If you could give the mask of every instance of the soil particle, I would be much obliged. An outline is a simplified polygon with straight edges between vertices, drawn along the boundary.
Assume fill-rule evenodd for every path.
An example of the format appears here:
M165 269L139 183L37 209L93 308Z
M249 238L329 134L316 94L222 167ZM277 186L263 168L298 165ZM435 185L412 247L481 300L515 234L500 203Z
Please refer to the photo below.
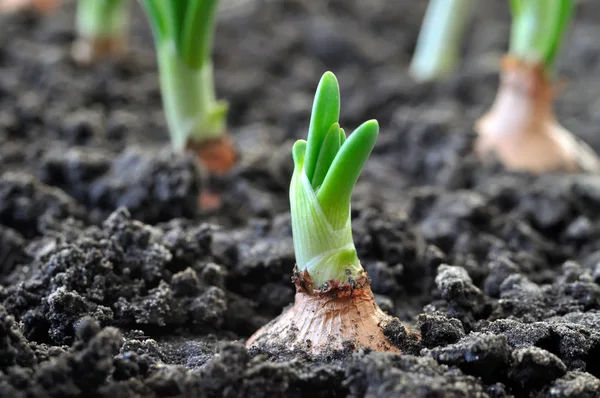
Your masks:
M600 286L594 282L593 276L591 270L585 268L573 261L567 261L562 266L562 274L557 278L556 283L561 291L564 295L573 299L582 306L583 310L600 309Z
M261 287L258 300L258 304L263 308L283 308L293 301L294 297L294 291L288 286L282 285L278 283L268 283Z
M8 315L4 307L0 305L0 336L2 336L0 339L0 371L6 371L10 366L17 365L24 367L31 367L35 361L35 356L27 341L23 336L12 316Z
M235 387L239 386L239 382L248 363L250 358L243 345L239 344L225 344L220 347L219 354L214 357L208 364L198 371L199 375L203 378L200 383L201 387L206 391L209 396L216 394L221 390L226 396L228 391L236 391Z
M122 357L129 360L136 360L141 369L149 369L148 365L157 364L164 364L165 354L158 344L156 340L150 338L140 331L140 333L133 333L125 342L120 351L123 355ZM131 353L137 354L133 356ZM147 373L143 372L141 373L145 374Z
M98 112L93 110L83 110L68 115L60 125L59 134L65 141L70 146L84 145L94 138L99 136L101 133L101 119L102 115ZM50 157L56 162L56 154ZM91 170L84 166L81 171ZM76 168L71 168L71 171L76 171ZM77 152L68 155L75 155ZM92 164L95 162L91 162L88 164Z
M42 165L43 182L61 187L86 207L93 209L92 218L96 221L102 220L117 207L125 206L135 218L152 224L180 217L192 218L197 214L198 198L200 191L200 172L197 164L192 156L177 156L169 150L145 150L141 148L129 147L113 160L108 156L76 148L48 153Z
M401 322L398 318L392 318L390 322L386 324L383 329L383 333L388 340L396 347L400 348L403 354L418 354L422 346L418 335L413 331L408 330Z
M196 379L195 385L207 397L236 396L277 397L289 396L294 397L314 396L319 397L331 397L346 396L342 381L344 374L340 366L333 364L313 364L299 354L296 358L290 359L283 357L270 359L262 355L251 359L244 347L239 344L228 343L220 346L219 352L213 359L200 369L195 370L192 374Z
M508 377L511 381L518 384L522 387L529 389L537 389L549 384L554 380L562 376L566 373L566 366L559 358L547 351L536 347L529 347L513 351L511 359L511 368L509 372Z
M510 365L510 357L511 353L505 336L473 332L456 343L443 347L434 348L424 353L430 355L440 363L458 367L467 374L473 375L481 378L485 381L494 381L503 380Z
M574 218L572 212L572 207L570 203L572 180L568 178L559 180L551 176L547 177L542 177L534 182L527 195L519 204L518 211L531 220L534 226L541 231L552 233L565 227L564 220L570 220Z
M465 325L466 329L471 330L476 319L480 317L486 308L484 295L479 288L474 285L470 277L465 269L461 267L445 265L441 265L438 269L438 273L435 279L436 284L443 302L441 305L446 307L446 311L449 317L457 318ZM431 310L435 310L434 306L430 305Z
M567 365L569 369L584 369L597 375L599 370L595 365L588 369L583 365L588 357L597 353L600 348L600 336L597 331L597 326L600 318L596 312L581 313L575 312L558 317L550 318L548 322L522 323L514 320L506 319L495 321L484 327L482 331L492 332L506 337L510 346L519 349L535 346L549 351L556 356Z
M177 296L195 296L199 292L200 288L200 281L195 271L191 268L186 268L185 270L177 273L173 275L171 282L171 287L176 297Z
M496 383L491 385L486 388L486 391L490 398L511 398L515 397L513 395L508 393L508 389L504 384L500 383Z
M83 147L71 147L69 148L58 148L47 151L41 159L39 172L41 181L51 185L60 187L81 203L85 203L86 195L88 195L89 185L93 180L102 176L110 169L111 161L110 153L104 151Z
M225 324L227 329L234 330L245 336L249 336L269 321L272 318L261 313L258 303L255 301L239 295L230 292L228 295L228 310L225 316Z
M258 276L256 273L260 272L279 279L282 272L278 269L287 269L291 266L293 270L294 260L293 242L289 237L274 238L262 239L250 245L243 243L238 247L240 262L238 266L238 273L251 279ZM262 274L259 276L264 280L266 275Z
M211 257L212 253L213 234L220 229L213 225L205 223L196 224L186 220L180 219L175 219L169 222L157 226L164 232L164 238L163 243L167 249L171 252L172 257L168 267L172 272L176 272L184 270L189 267L193 268L197 272L204 272L200 270L208 267L204 260ZM225 277L224 272L221 267L215 264L215 267L209 267L219 274L214 276L216 281L221 278ZM200 276L200 279L205 281L211 285L218 285L205 279Z
M202 295L193 300L190 306L190 315L193 324L200 325L210 328L218 328L224 323L224 315L227 310L227 303L225 294L222 289L212 286L207 289Z
M510 275L517 274L519 271L519 267L510 258L504 257L499 257L499 258L491 260L488 264L489 273L484 282L484 292L492 297L499 297L500 293L500 288L502 284Z
M162 396L167 397L176 396L191 396L196 392L190 376L183 367L172 365L163 365L153 370L151 374L146 380L146 387L156 396Z
M585 361L588 356L596 355L600 347L600 334L596 330L592 330L583 326L570 323L561 323L551 324L551 329L555 336L557 345L556 353L569 367L569 369L579 369L597 373L600 369L596 367L586 369Z
M586 311L599 308L599 294L598 285L593 282L593 275L590 271L573 262L566 262L562 268L562 275L551 285L537 285L521 274L514 274L505 279L500 288L500 306L496 308L494 317L504 317L512 315L531 322L558 315L563 315L571 312Z
M112 375L113 379L117 381L123 381L142 376L145 371L147 372L150 361L144 361L134 352L129 351L117 356L114 363L114 369Z
M556 285L539 285L534 283L522 274L516 274L508 277L500 286L500 299L492 317L497 318L509 317L511 315L528 322L533 322L557 315L577 311L583 309L583 306L570 296L564 296L559 293L560 286Z
M553 382L547 394L547 398L593 398L598 396L598 391L600 391L600 380L586 372L573 371L558 379Z
M430 242L435 244L444 250L451 248L456 236L456 230L463 230L471 224L478 224L480 228L484 226L486 221L490 219L489 210L486 197L480 194L469 191L456 191L438 198L433 206L429 209L427 217L421 223L421 230L425 238Z
M444 315L432 314L421 314L418 318L418 324L420 332L422 345L427 348L431 348L440 346L444 346L455 343L465 336L465 332L462 324L458 319L452 318L448 318Z
M197 247L206 247L209 242L201 243L209 227L194 227L187 239L165 241L165 235L161 230L140 223L131 219L127 210L117 210L104 223L102 232L95 227L86 228L70 242L61 242L31 265L32 278L22 285L9 286L5 297L5 304L11 313L23 315L25 322L25 334L40 340L68 344L73 338L73 324L83 316L90 315L104 324L165 326L183 324L189 318L194 320L193 324L203 327L217 328L222 324L227 308L224 292L217 286L210 287L213 282L223 284L220 268L215 265L200 267L200 277L191 269L173 274L168 267L173 266L171 250L185 258L185 253L201 251ZM190 295L190 288L194 293L203 292L200 296ZM193 241L192 236L201 238Z
M114 306L117 317L131 324L136 324L163 327L170 323L175 325L183 323L186 319L185 309L178 305L175 297L170 287L162 280L157 287L149 290L148 294L128 300L120 297Z
M396 280L400 280L404 271L402 265L398 264L393 267L388 266L388 264L384 262L372 262L364 265L365 270L368 274L371 281L371 286L374 291L384 295L398 293L401 288Z
M282 308L293 301L294 287L290 282L295 262L293 243L291 236L268 236L264 239L252 241L242 241L237 247L237 255L238 261L227 282L228 288L234 292L247 296L257 294L258 300L266 310L275 315L280 313ZM274 284L281 284L282 282L286 284L275 289L276 293L273 288ZM278 299L271 301L273 294L278 294ZM260 280L260 284L255 283Z
M399 355L372 352L363 357L355 355L346 372L350 394L354 397L393 397L402 396L429 397L435 396L454 397L487 397L484 388L476 378L462 374L459 370L437 364L433 359L425 357L417 357L410 355Z
M244 179L235 181L226 181L222 183L226 188L221 197L221 201L219 218L225 223L238 226L243 225L250 219L255 217L266 218L270 218L276 216L279 211L285 211L287 206L282 199L286 193L282 191L276 196L276 192L270 191L251 181ZM253 178L257 177L252 175Z
M383 312L389 314L394 313L394 304L392 300L389 297L382 295L375 294L375 301L376 303Z
M519 349L532 346L543 347L547 347L552 342L552 333L549 325L545 322L525 323L510 319L503 319L492 322L488 325L482 328L482 331L506 336L508 344L513 348Z
M225 284L227 276L227 274L223 267L213 262L210 262L205 264L200 273L200 280L205 284L211 286L215 286L221 288L225 288Z
M341 397L345 395L345 389L343 383L343 372L339 366L325 366L321 365L311 366L307 363L302 363L292 360L287 362L279 363L268 361L261 361L252 365L244 374L245 378L242 383L241 388L242 394L246 396L269 397L285 397L289 396L299 398L307 396L324 397Z
M579 176L572 182L571 188L575 196L574 199L577 200L579 207L586 209L592 209L596 206L600 205L600 184L597 179L591 176L587 176Z
M89 340L85 341L81 340L76 342L69 352L66 352L43 363L38 367L33 369L28 373L22 373L24 369L20 368L6 374L0 374L0 391L4 396L17 397L31 396L36 397L78 397L84 395L94 395L107 381L113 367L113 357L118 351L123 341L120 332L113 328L107 328L100 331L97 326L81 326L95 329L97 333L92 337L84 333Z
M25 248L26 242L22 235L11 228L0 225L0 282L4 276L12 272L17 265L29 263L31 259Z
M362 263L370 277L373 290L378 296L388 296L393 302L394 314L404 319L415 317L418 313L413 305L420 301L421 294L428 294L434 284L435 270L447 257L436 247L425 243L420 233L408 219L406 213L389 211L367 204L359 203L352 208L353 218L353 233L355 245L359 253L372 253L367 256L361 256Z
M584 216L578 216L571 222L565 230L564 233L565 238L570 241L582 242L589 238L592 235L596 234L595 228L591 220Z
M395 136L389 136L387 140L382 137L374 151L391 152L393 147L395 153L392 162L397 170L412 177L417 185L439 185L457 188L468 184L472 178L470 169L463 167L468 161L462 162L461 155L469 153L469 149L474 136L466 135L457 135L442 121L434 121L426 126L419 122L423 110L413 109L412 111L396 112L402 119L398 121L397 132ZM470 163L474 163L473 157Z
M419 233L409 222L406 214L394 214L369 206L357 206L353 209L357 214L353 219L353 229L355 244L359 252L371 253L378 259L387 264L388 270L381 263L373 266L376 272L373 279L384 289L396 289L393 285L386 287L384 279L390 278L392 284L396 281L405 289L411 292L430 287L416 285L410 286L402 281L408 279L415 281L426 280L431 271L424 262L424 253L426 246ZM388 294L392 291L376 290L377 293ZM378 272L386 273L379 278Z
M22 173L5 173L0 178L0 223L5 226L11 228L27 238L31 238L41 233L41 220L48 218L63 220L69 217L84 219L84 214L82 209L74 200L59 189L52 188L40 182L30 175Z
M82 317L89 314L100 321L107 322L112 321L113 315L111 308L96 305L85 300L82 296L75 292L71 291L67 291L65 287L61 286L50 294L43 302L43 306L46 308L45 313L48 314L47 320L49 327L48 335L51 341L60 344L71 344L74 333L74 324Z

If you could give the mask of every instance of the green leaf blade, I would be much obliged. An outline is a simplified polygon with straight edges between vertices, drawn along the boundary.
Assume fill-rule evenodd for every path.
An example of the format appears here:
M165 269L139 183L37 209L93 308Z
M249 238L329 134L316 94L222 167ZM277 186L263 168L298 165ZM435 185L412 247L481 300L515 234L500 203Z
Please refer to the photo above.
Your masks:
M574 0L512 0L510 4L513 18L511 29L510 52L525 61L542 63L548 71L553 67L559 48L573 14L575 4Z
M575 2L572 0L561 0L558 9L558 15L555 21L554 33L549 41L549 45L544 58L546 65L553 65L561 44L562 40L574 13L575 7Z
M305 162L305 173L311 182L319 159L319 153L326 135L330 127L339 120L340 110L340 101L339 84L334 74L330 72L326 72L322 77L317 88L313 105L307 141L306 157Z
M188 6L183 21L180 36L182 57L191 68L200 68L211 56L217 6L219 0L187 0Z
M510 9L513 16L513 18L518 16L522 14L523 8L523 4L525 0L510 0Z
M148 17L156 41L160 42L166 39L169 34L168 27L169 29L166 19L166 13L164 9L166 4L164 1L158 0L141 0L140 3L145 12Z
M313 178L311 182L312 187L316 191L323 181L341 146L340 137L340 127L338 123L334 123L325 137L319 155Z
M370 120L358 127L345 141L331 165L321 187L317 193L317 198L324 212L335 227L339 227L346 219L345 215L349 210L351 194L364 166L374 147L379 133L379 126L376 120Z
M344 129L342 128L340 128L339 133L340 133L339 142L340 148L343 145L346 139L346 135Z
M170 31L172 32L176 48L179 54L183 54L184 48L182 33L182 28L184 24L188 2L187 0L184 1L180 0L171 0L169 2L170 6L165 7L167 14L167 19L169 22L171 28Z
M292 149L292 154L296 170L297 169L302 169L302 168L304 164L307 142L304 140L297 140L294 145Z

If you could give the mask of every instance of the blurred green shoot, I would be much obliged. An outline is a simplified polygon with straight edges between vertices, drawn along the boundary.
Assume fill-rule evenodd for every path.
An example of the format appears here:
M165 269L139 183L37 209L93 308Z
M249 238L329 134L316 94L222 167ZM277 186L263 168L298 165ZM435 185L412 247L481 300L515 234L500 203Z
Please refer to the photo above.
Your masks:
M216 100L213 76L212 54L216 12L218 4L218 0L139 0L146 12L154 33L157 53L164 110L173 146L176 151L183 151L190 142L199 144L209 140L222 137L226 130L227 103Z
M444 80L453 74L460 60L460 52L462 41L472 15L475 0L430 0L421 28L410 68L410 72L414 79L420 82Z

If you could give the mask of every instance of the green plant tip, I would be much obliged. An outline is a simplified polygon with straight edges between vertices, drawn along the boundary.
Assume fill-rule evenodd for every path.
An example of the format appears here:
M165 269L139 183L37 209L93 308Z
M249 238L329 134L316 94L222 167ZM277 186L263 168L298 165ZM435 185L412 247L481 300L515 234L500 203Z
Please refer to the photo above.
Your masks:
M294 243L297 267L308 272L317 288L332 280L343 282L361 277L363 271L353 243L350 218L350 202L353 189L368 158L374 147L379 131L377 120L367 121L360 126L347 138L338 121L340 112L340 102L339 85L333 73L326 72L319 83L315 96L307 140L298 140L294 145L292 151L295 166L290 188L290 198Z
M334 74L330 72L326 72L322 77L316 91L310 122L307 142L306 163L305 171L310 180L313 177L322 143L331 126L338 121L340 113L340 95L338 82Z

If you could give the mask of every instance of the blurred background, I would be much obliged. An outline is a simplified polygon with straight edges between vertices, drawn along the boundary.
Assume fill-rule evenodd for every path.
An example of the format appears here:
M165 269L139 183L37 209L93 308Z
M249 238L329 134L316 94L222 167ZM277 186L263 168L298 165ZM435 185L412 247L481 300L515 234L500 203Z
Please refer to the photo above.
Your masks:
M492 0L478 3L464 43L463 57L459 70L449 82L435 85L424 85L413 82L407 71L426 7L427 1L397 0L350 1L344 0L313 1L307 0L222 0L219 11L214 60L218 96L231 102L230 125L233 130L259 123L278 127L269 133L269 139L303 136L315 86L323 71L332 70L339 77L342 93L342 120L350 127L367 118L377 118L385 129L392 128L409 113L429 118L467 120L467 126L489 106L496 91L498 62L508 45L510 23L507 0ZM2 16L0 28L0 106L2 126L11 125L7 112L39 119L40 130L55 130L74 113L85 111L104 125L127 120L129 133L125 139L135 141L165 137L151 33L139 6L135 1L128 60L86 68L76 67L69 58L69 49L74 36L74 1L64 0L56 11L45 17L24 13ZM596 39L600 33L595 16L600 14L600 6L589 0L579 2L575 17L560 57L558 75L565 84L557 105L559 119L573 131L594 140L596 123L600 120L597 79L600 44ZM21 133L35 138L39 132L30 125L27 131L17 128Z
M464 41L460 66L446 83L416 83L407 72L428 2L409 0L222 0L219 10L214 55L217 96L230 102L229 128L244 159L280 159L267 179L281 179L264 183L278 186L282 195L286 192L291 165L288 142L306 135L315 87L324 70L332 70L340 81L342 100L341 122L348 133L365 119L378 118L383 132L366 172L374 182L395 173L392 196L405 185L425 183L436 175L425 176L416 169L427 167L423 162L438 162L432 173L442 172L448 165L448 158L461 157L474 121L489 109L497 91L499 62L508 47L510 18L507 0L478 1ZM131 145L153 148L169 147L163 114L151 31L138 3L134 0L128 53L123 59L103 61L86 68L75 64L69 55L74 36L75 1L64 0L55 11L43 17L31 11L0 16L0 170L25 169L41 177L44 182L58 186L76 186L73 181L89 179L106 171L106 164ZM556 104L557 117L569 129L600 151L600 47L599 2L589 0L578 2L576 14L559 57L557 74L560 91ZM424 160L411 153L416 144L410 140L436 141L419 144L435 154ZM69 165L55 159L68 158L70 163L85 162L87 166L69 174ZM457 137L465 142L461 144L448 144ZM406 182L405 173L415 177Z

